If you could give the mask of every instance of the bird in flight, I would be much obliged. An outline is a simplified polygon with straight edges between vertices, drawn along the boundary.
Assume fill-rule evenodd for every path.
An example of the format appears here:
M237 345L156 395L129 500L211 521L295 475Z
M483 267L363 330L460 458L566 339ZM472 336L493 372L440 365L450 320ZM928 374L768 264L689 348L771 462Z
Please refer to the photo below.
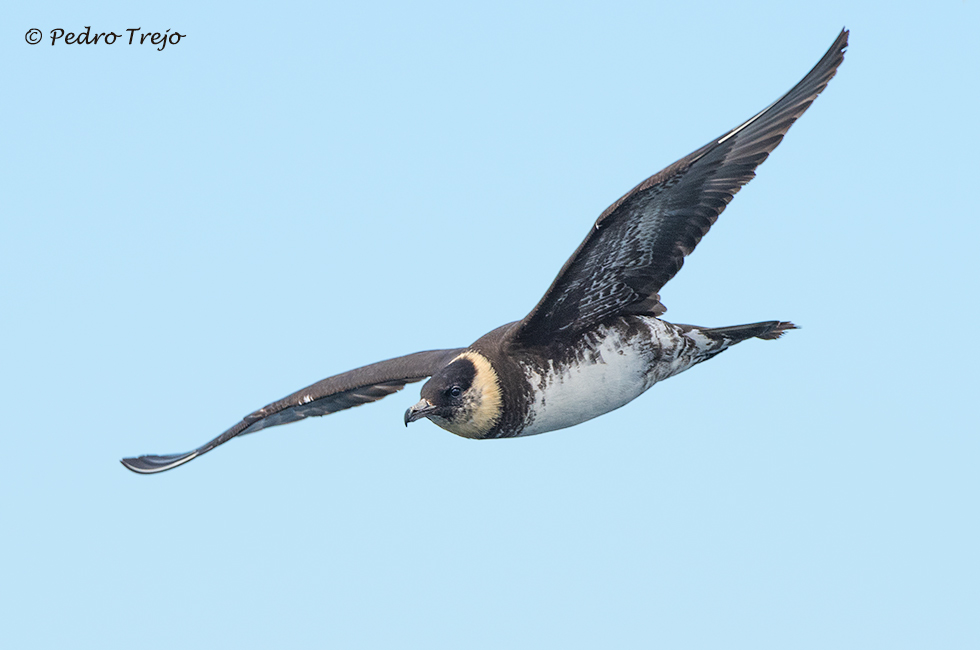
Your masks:
M654 385L750 338L775 339L796 326L784 320L723 327L707 327L673 324L659 318L665 311L658 292L672 278L739 189L754 177L755 172L835 74L847 47L848 31L843 30L825 55L797 85L770 106L732 130L643 181L604 211L535 307L523 319L494 329L466 348L423 351L369 365L322 380L255 411L205 445L186 453L125 458L121 461L129 470L146 475L172 469L208 452L235 437L314 416L321 416L382 399L409 384L430 378L421 388L421 400L405 412L404 425L425 418L459 436L477 439L529 436L572 426L624 406Z

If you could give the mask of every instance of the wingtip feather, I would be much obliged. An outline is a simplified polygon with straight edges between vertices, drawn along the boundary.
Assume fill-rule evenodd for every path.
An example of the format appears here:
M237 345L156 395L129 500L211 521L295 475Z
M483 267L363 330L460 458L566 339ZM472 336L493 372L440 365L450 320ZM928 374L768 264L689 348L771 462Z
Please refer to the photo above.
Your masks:
M199 455L199 449L191 452L181 454L161 455L146 455L138 457L125 458L120 461L123 466L132 471L139 474L154 474L172 469L189 461Z

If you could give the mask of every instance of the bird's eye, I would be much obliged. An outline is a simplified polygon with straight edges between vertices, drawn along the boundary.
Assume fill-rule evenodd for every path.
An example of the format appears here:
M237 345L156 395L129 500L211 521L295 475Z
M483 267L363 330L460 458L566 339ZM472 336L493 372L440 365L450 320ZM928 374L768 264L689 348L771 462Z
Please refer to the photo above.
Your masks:
M462 393L462 389L458 386L454 386L450 389L449 393L452 397L456 398L460 396Z

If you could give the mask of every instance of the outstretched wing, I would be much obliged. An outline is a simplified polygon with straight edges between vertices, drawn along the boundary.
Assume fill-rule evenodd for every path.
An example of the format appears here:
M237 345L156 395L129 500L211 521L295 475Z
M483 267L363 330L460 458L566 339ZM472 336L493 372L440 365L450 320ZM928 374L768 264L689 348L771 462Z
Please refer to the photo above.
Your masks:
M309 417L325 415L379 400L401 389L407 384L427 378L446 365L456 356L464 351L460 349L424 351L372 364L325 379L255 411L213 440L190 452L168 455L146 455L135 458L126 458L121 461L124 466L137 473L148 474L160 472L176 467L191 460L240 435L251 433L269 427L290 423Z
M847 47L848 31L843 30L827 53L799 83L776 102L746 122L639 184L602 213L587 237L563 267L544 297L516 328L512 336L524 344L546 343L555 333L579 331L593 326L610 316L629 313L658 315L666 311L659 301L658 291L671 279L739 189L755 176L754 169L766 159L789 129L833 77Z

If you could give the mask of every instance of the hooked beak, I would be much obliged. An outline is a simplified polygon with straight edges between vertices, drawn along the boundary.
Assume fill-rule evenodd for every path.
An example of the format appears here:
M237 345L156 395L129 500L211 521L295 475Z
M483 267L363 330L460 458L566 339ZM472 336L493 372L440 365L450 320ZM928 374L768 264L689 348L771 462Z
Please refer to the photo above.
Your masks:
M406 427L410 423L434 413L438 408L425 399L423 399L405 411L404 422Z

